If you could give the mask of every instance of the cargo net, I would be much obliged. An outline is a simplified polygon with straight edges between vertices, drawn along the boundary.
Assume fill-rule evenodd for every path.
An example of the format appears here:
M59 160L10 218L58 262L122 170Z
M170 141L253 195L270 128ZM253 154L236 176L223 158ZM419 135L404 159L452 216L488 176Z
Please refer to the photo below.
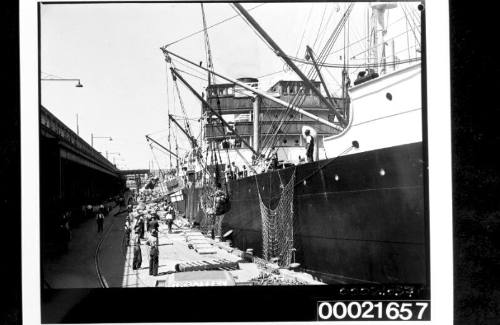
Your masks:
M200 222L200 231L206 234L210 234L213 228L215 232L215 236L221 236L222 230L222 220L225 214L219 215L214 215L215 211L213 197L215 195L215 191L207 191L200 195L200 200L201 206L203 213Z
M274 258L278 258L278 265L281 267L287 267L291 262L293 243L293 206L295 175L295 170L290 180L283 188L279 202L276 208L272 210L265 206L259 191L259 199L262 221L263 253L262 257L268 261Z

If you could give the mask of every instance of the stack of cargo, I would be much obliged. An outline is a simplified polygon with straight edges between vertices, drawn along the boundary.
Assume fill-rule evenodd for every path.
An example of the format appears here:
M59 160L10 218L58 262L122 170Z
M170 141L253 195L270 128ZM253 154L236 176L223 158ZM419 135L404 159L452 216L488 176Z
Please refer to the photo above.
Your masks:
M217 250L212 244L210 240L205 237L201 232L187 232L185 235L189 247L194 249L198 254L214 254L218 251Z
M213 259L215 260L203 261L193 261L181 263L175 266L176 271L181 272L197 271L214 270L234 270L238 269L238 262L233 262L226 259Z

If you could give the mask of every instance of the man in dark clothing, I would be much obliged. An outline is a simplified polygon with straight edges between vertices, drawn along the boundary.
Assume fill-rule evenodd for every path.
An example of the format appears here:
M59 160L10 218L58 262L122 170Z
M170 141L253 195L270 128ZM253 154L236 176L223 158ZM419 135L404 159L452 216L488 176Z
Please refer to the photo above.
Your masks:
M157 276L158 274L159 251L158 247L158 243L156 240L152 245L150 251L149 275Z
M141 216L137 222L135 228L136 233L137 233L139 238L142 239L144 238L144 220L142 216Z
M271 153L270 155L271 163L271 167L274 171L275 170L278 168L278 156L277 149L274 147L272 147Z
M125 225L125 238L126 246L129 246L130 242L131 233L132 231L128 221L127 221Z
M97 231L98 233L103 231L104 214L102 210L99 210L96 215L97 229Z
M306 143L306 151L307 163L312 162L314 161L313 157L314 149L315 142L314 144L314 137L311 136L310 131L308 128L306 131L305 129Z
M153 215L153 216L150 221L148 226L149 230L151 233L158 232L159 224L156 216Z
M133 268L135 270L139 269L141 267L142 261L142 253L140 247L140 240L138 237L137 239L134 246Z
M173 222L175 218L175 211L172 205L170 203L168 207L167 206L167 211L166 220L168 227L168 232L170 233L172 232L172 228Z

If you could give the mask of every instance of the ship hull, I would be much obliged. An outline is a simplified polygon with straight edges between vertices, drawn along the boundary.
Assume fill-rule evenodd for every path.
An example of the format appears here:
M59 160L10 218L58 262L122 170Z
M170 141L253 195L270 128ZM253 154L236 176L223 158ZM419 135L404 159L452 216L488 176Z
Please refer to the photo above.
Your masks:
M233 230L232 238L235 246L243 250L251 247L258 256L262 255L262 223L259 202L259 191L265 206L275 209L281 196L280 183L286 184L295 171L295 178L293 228L296 259L303 269L328 283L395 283L428 284L427 274L426 221L424 205L424 165L422 159L422 143L418 142L329 159L245 178L230 182L231 209L222 220L222 232ZM197 207L201 189L192 188L186 192L188 216L199 218L201 213Z

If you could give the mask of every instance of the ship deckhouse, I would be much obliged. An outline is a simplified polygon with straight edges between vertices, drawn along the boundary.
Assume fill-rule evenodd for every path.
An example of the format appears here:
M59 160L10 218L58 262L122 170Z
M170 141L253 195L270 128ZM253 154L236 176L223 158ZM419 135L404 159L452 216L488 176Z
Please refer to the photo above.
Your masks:
M298 159L298 153L290 154L290 149L297 148L302 150L305 144L302 135L302 129L304 125L313 128L317 133L318 144L320 151L323 146L322 138L334 135L331 128L299 113L285 107L260 96L255 96L248 91L232 83L212 84L206 88L207 100L211 107L217 110L234 128L238 134L257 150L267 146L274 146L281 149L280 159L293 161ZM307 87L303 81L289 80L279 80L265 92L288 103L292 103L308 112L332 122L336 122L334 113ZM228 129L224 127L217 117L211 113L208 107L203 106L202 110L206 120L204 131L205 139L210 142L220 143L224 140L229 139L230 149L239 148L245 148L245 145L238 141ZM334 98L339 107L337 111L347 120L348 105L347 101L341 98ZM240 78L239 81L256 88L260 85L257 78ZM313 81L313 85L321 91L321 82Z

